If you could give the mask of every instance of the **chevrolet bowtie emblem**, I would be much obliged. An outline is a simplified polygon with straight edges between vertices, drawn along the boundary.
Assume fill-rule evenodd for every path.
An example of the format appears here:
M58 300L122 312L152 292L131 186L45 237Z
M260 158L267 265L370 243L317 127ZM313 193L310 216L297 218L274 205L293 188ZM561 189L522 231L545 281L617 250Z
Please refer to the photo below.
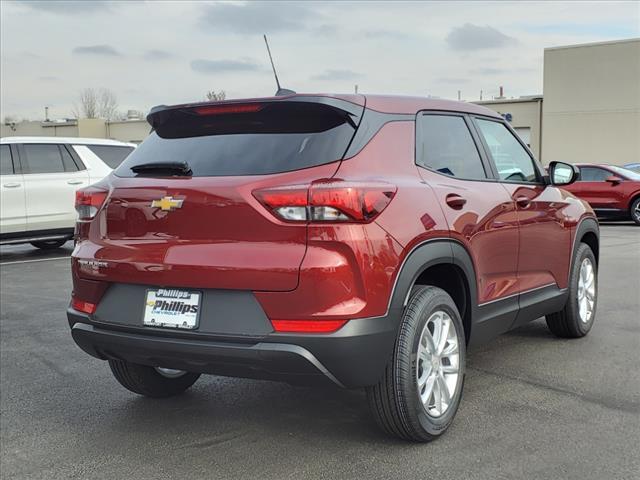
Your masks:
M151 207L159 208L164 211L169 211L174 209L181 208L184 200L182 199L175 199L170 196L166 196L158 200L153 200L151 203Z

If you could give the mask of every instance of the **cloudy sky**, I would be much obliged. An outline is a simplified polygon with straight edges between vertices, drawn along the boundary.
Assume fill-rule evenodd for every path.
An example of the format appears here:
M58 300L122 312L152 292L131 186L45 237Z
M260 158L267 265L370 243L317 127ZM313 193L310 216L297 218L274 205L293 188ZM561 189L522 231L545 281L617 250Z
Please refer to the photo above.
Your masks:
M226 90L228 98L271 95L276 90L261 36L268 34L282 85L300 92L352 92L356 83L363 93L412 94L456 98L459 89L464 100L477 100L482 89L486 98L497 95L498 85L504 85L507 97L542 93L543 48L554 46L640 37L640 2L484 2L480 1L462 2L273 2L131 1L0 1L1 28L0 115L42 120L45 105L49 105L52 118L68 117L82 87L106 87L116 92L121 110L134 109L147 110L154 105L202 100L207 90Z

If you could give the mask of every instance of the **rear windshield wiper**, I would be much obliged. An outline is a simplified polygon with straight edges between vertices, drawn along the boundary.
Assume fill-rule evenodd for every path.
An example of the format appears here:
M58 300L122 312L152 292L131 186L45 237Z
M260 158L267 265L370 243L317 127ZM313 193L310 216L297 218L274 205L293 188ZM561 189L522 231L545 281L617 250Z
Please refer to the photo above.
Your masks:
M192 170L187 162L177 162L153 162L132 166L131 169L133 172L143 174L148 173L159 174L164 173L172 175L188 176L192 176Z

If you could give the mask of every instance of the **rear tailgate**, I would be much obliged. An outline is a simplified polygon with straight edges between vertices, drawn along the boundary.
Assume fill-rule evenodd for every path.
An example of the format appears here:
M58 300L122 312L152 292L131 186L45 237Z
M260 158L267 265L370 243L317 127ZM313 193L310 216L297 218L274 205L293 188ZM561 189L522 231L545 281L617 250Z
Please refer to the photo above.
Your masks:
M273 186L305 183L332 176L355 131L362 107L348 103L351 113L323 103L276 101L277 105L261 101L258 111L250 108L219 109L229 103L163 110L150 119L157 130L108 178L110 192L107 202L91 225L88 241L80 242L74 254L74 261L90 259L102 262L99 268L96 263L80 262L75 266L82 277L117 282L168 286L273 291L293 290L297 287L299 270L306 250L307 228L305 224L286 223L275 218L251 195L254 190ZM188 174L162 170L162 165L170 165L182 161L190 167ZM149 164L158 165L157 169L144 170Z

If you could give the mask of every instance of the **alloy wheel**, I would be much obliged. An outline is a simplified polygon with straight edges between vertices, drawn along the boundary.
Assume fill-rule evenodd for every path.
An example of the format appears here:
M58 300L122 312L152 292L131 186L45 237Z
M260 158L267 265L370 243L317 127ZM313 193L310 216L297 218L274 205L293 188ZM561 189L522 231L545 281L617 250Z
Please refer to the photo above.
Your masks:
M460 375L460 357L456 327L450 316L445 311L436 311L428 319L421 334L418 346L416 362L416 378L418 395L428 415L436 418L442 416L453 402Z
M585 258L581 263L578 281L578 303L580 319L583 323L588 323L593 315L594 306L596 297L595 270L591 261L589 258Z

